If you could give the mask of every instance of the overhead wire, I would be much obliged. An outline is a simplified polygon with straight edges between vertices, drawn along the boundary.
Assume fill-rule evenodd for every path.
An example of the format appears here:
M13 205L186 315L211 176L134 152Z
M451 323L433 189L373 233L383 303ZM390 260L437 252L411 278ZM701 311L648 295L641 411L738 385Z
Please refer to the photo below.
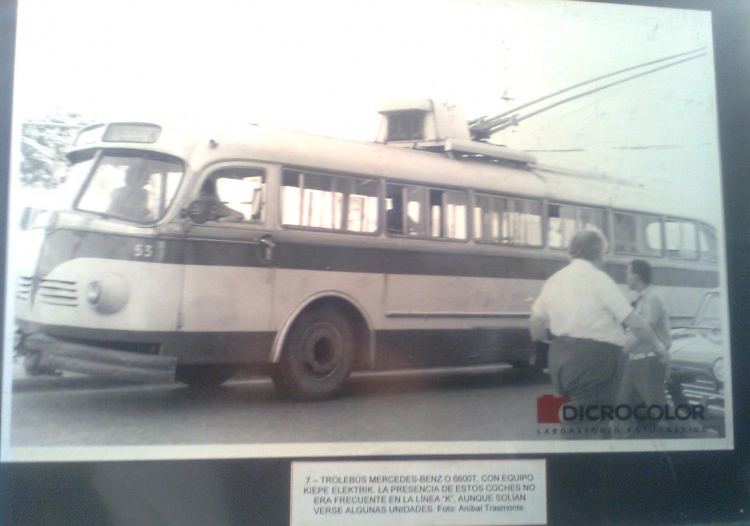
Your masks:
M483 138L516 124L521 121L565 103L651 73L674 66L681 63L696 59L706 54L705 48L699 48L692 51L678 54L633 66L593 78L536 99L491 117L482 117L469 122L470 131L477 138ZM668 64L632 75L616 81L566 98L522 116L512 115L522 109L589 84L596 82L631 71L663 62L673 60ZM680 60L674 60L680 57L687 57Z

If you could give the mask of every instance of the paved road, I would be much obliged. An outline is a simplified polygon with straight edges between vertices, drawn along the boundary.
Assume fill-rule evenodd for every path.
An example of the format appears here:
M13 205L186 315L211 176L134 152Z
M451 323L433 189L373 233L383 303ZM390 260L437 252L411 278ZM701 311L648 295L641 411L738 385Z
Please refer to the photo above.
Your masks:
M230 443L254 444L303 442L528 440L536 437L536 397L552 391L547 377L530 371L499 366L457 370L364 374L352 377L341 397L332 401L313 403L295 403L278 399L269 379L262 378L231 381L215 391L194 392L179 384L140 386L112 383L81 376L18 378L13 385L11 440L13 446L225 444Z

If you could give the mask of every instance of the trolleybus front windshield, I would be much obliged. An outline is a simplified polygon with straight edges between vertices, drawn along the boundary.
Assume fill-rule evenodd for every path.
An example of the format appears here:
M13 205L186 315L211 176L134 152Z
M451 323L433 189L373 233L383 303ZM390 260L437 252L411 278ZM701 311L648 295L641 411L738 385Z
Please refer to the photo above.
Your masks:
M77 203L77 209L101 214L113 218L140 223L151 223L161 218L171 204L184 172L183 164L175 159L163 158L156 158L135 153L105 153L97 161L93 174L89 177Z

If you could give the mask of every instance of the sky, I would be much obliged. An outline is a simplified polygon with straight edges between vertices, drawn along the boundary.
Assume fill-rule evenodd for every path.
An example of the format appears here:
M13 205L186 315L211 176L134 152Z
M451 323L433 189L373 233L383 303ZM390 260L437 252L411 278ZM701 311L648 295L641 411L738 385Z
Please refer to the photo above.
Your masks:
M176 116L214 122L243 121L356 140L374 140L380 117L377 111L390 100L425 98L456 104L470 118L492 114L608 72L704 47L705 56L563 105L494 136L493 142L534 152L542 163L632 180L649 188L671 213L694 215L718 225L721 221L718 144L709 13L703 12L542 0L382 0L371 2L281 0L277 1L63 0L22 0L19 7L15 104L17 119L38 117L55 109L76 112L104 120L125 118L152 121Z

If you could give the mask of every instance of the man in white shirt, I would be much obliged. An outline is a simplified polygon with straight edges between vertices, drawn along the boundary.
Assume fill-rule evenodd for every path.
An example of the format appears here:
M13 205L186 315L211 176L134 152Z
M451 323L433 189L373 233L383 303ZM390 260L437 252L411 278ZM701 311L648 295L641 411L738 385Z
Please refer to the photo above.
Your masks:
M595 231L579 231L572 239L570 245L571 263L550 277L545 283L539 296L533 305L530 326L533 341L544 341L547 337L547 329L554 335L549 348L549 368L552 381L559 395L571 398L570 405L581 406L614 405L619 385L622 348L626 341L623 325L629 328L635 337L645 341L659 353L666 353L666 349L648 325L634 310L612 278L602 270L604 243L603 237ZM608 422L596 422L606 426Z

